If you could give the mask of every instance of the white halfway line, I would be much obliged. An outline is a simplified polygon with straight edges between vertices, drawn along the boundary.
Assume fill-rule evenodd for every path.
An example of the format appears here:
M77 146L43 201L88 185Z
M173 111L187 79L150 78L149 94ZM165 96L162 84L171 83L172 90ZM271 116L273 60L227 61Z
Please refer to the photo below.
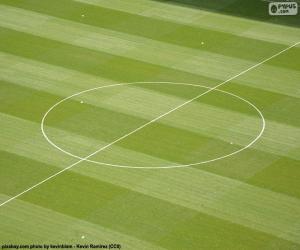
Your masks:
M70 169L91 157L111 146L120 141L142 129L150 124L151 124L163 117L190 103L199 98L221 86L234 79L246 73L268 61L274 58L292 48L300 44L300 42L298 42L294 44L277 53L266 59L256 64L234 76L226 80L204 92L189 100L161 115L148 122L134 130L126 134L101 148L85 157L63 169L41 181L32 186L18 194L14 196L0 204L0 208L1 207L35 188L44 183L50 180L64 172Z

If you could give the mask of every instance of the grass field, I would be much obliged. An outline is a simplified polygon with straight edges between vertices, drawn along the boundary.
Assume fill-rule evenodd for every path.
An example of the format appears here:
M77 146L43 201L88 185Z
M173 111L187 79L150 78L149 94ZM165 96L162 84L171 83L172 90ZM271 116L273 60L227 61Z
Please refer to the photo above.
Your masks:
M300 44L300 17L270 17L267 12L268 3L259 0L185 1L113 0L0 0L0 244L121 244L122 249L229 249L300 249Z

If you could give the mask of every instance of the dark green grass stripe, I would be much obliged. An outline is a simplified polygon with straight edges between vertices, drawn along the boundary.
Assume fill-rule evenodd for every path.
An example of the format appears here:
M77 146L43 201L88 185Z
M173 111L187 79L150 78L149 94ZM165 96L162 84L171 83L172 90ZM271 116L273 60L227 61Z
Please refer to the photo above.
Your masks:
M252 185L258 186L263 188L267 188L276 192L280 192L300 199L299 178L300 180L300 161L294 160L286 157L282 157L275 161L262 171L257 173L257 174L248 180L248 183Z
M189 73L131 59L106 53L75 46L60 42L20 32L13 31L5 28L0 28L1 41L0 46L1 51L50 64L56 65L86 73L95 75L111 79L122 82L143 81L159 80L162 81L174 81L174 80L186 82L202 82L208 85L215 85L216 80L202 76Z
M257 88L238 84L238 81L222 86L225 91L231 92L245 98L253 103L262 110L265 118L269 120L279 122L277 123L287 124L292 126L299 127L300 121L299 109L300 105L300 98L297 98Z
M13 6L35 11L49 15L91 25L144 37L164 42L175 44L182 46L208 51L228 56L246 59L246 60L259 61L272 55L283 49L286 46L278 44L234 35L223 32L216 31L183 25L161 20L154 19L135 15L123 12L80 3L67 0L43 1L34 0L20 1L21 0L14 1L4 0L3 3ZM284 63L280 66L292 67L294 64ZM201 41L205 41L205 46L201 46ZM85 14L85 18L80 17L83 12ZM272 65L272 62L267 63Z
M53 95L46 92L34 90L29 88L17 85L13 83L0 80L0 102L1 100L0 111L3 113L9 114L18 117L35 122L40 123L43 116L49 108L57 102L63 98L57 95Z
M238 112L242 114L246 114L254 117L258 117L256 112L254 112L253 108L249 107L249 105L243 105L244 103L236 98L229 95L225 93L220 92L216 90L209 93L199 98L194 101L195 102L206 104L222 109L227 110ZM154 91L168 95L172 95L181 98L184 100L188 100L200 93L209 90L205 88L205 84L203 84L204 88L198 87L186 87L181 90L183 91L178 91L178 89L173 87L169 84L154 85L148 84L149 85L143 84L139 85L136 85L136 87L149 90ZM239 85L240 88L244 88L244 86ZM241 97L245 97L245 95L241 95ZM199 85L203 85L200 82Z
M291 117L290 113L295 114L298 112L300 105L300 98L297 98L269 91L239 84L238 79L223 86L222 85L222 90L235 94L249 101L254 104L262 111L265 118L271 121L275 121L279 123L291 125L297 127L300 123L300 117L296 115ZM258 116L252 109L245 105L229 105L229 100L227 95L218 94L218 92L212 92L196 100L198 102L208 104L216 107L241 113L256 117ZM160 86L152 85L136 85L139 87L152 90L159 91L160 93L171 94L178 97L188 99L190 94L189 91L185 92L179 92L171 88L167 85ZM196 91L193 87L190 91Z
M16 154L9 153L4 151L0 151L0 173L1 171L0 180L0 192L8 195L13 196L21 192L27 188L31 186L53 174L57 172L57 168L51 167L44 163L32 160L33 159L23 157Z
M264 117L268 120L297 127L299 126L300 122L300 116L290 114L297 114L300 106L300 98L297 98L286 95L273 92L261 89L254 87L247 86L239 84L238 80L237 80L226 85L222 86L222 90L226 91L231 92L248 100L257 106L263 113ZM211 105L215 100L211 100Z
M201 247L211 249L218 245L228 249L242 248L247 249L267 249L273 241L290 249L298 247L298 245L276 237L238 225L177 205L132 191L109 183L94 179L72 172L67 172L40 186L31 192L24 195L20 199L42 207L105 227L161 246L170 249L189 249ZM13 176L15 182L21 181L24 186L27 179L29 184L33 173L37 171L44 174L50 170L54 172L60 170L52 166L38 163L31 160L6 153L0 152L1 167L7 170L5 177ZM0 175L1 194L13 195L20 187L7 186ZM23 174L24 162L29 162L27 169ZM7 168L13 164L15 168Z
M223 141L219 139L210 137L202 133L195 133L182 129L173 127L159 123L155 123L148 126L142 130L116 144L118 146L132 151L141 153L171 162L179 164L189 164L210 159L212 159L228 154L241 148L243 146L230 145L229 142ZM113 149L109 148L103 151L94 157L92 159L102 161L106 156ZM144 166L162 166L167 164L157 164L145 163ZM117 160L116 164L123 164L123 161ZM133 165L137 166L134 162L133 158Z
M272 60L267 64L270 64L278 67L291 69L296 71L300 71L300 45L297 46L287 51L281 55L277 58L273 60ZM294 41L296 42L300 42L300 41ZM300 33L300 28L299 31Z
M248 183L248 184L272 191L294 197L300 199L299 183L300 173L300 161L290 158L274 154L267 152L263 152L254 148L250 148L245 151L235 156L215 162L197 167L196 168L222 176Z

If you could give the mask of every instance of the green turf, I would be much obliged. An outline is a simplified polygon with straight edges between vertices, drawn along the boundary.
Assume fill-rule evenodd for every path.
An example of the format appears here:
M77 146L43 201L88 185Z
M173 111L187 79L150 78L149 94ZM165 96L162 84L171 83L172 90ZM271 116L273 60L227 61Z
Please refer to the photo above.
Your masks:
M262 112L266 120L266 128L261 138L249 148L233 156L205 164L196 164L186 168L159 169L164 166L187 164L218 158L243 148L258 135L262 127L262 120L254 108L241 100L222 92L213 91L148 125L89 158L93 162L82 162L6 204L2 203L79 160L56 149L46 141L41 130L41 121L46 111L61 99L84 90L119 83L147 81L143 83L98 89L78 95L60 104L46 116L44 130L51 141L66 151L76 156L85 157L194 97L217 85L295 43L300 41L299 15L294 17L270 17L267 13L267 3L259 0L245 2L236 0L211 1L91 0L13 0L0 0L0 238L0 244L41 244L45 243L90 244L119 243L125 249L300 249L300 119L299 112L300 46L295 47L223 85L219 89L235 94L249 101ZM195 84L195 86L169 84L164 81ZM112 167L108 164L133 167L137 169Z

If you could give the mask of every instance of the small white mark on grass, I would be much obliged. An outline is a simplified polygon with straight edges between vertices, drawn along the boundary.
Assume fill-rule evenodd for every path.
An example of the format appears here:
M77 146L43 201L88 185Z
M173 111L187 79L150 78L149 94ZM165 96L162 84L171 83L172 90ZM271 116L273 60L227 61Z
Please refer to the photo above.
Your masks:
M231 145L233 145L233 142L230 142Z
M83 101L80 101L81 104L83 104Z
M84 16L85 18L85 14L81 14L82 19Z
M85 239L85 238L84 234L82 237L81 235L81 239Z
M204 42L202 40L201 45L204 45Z

